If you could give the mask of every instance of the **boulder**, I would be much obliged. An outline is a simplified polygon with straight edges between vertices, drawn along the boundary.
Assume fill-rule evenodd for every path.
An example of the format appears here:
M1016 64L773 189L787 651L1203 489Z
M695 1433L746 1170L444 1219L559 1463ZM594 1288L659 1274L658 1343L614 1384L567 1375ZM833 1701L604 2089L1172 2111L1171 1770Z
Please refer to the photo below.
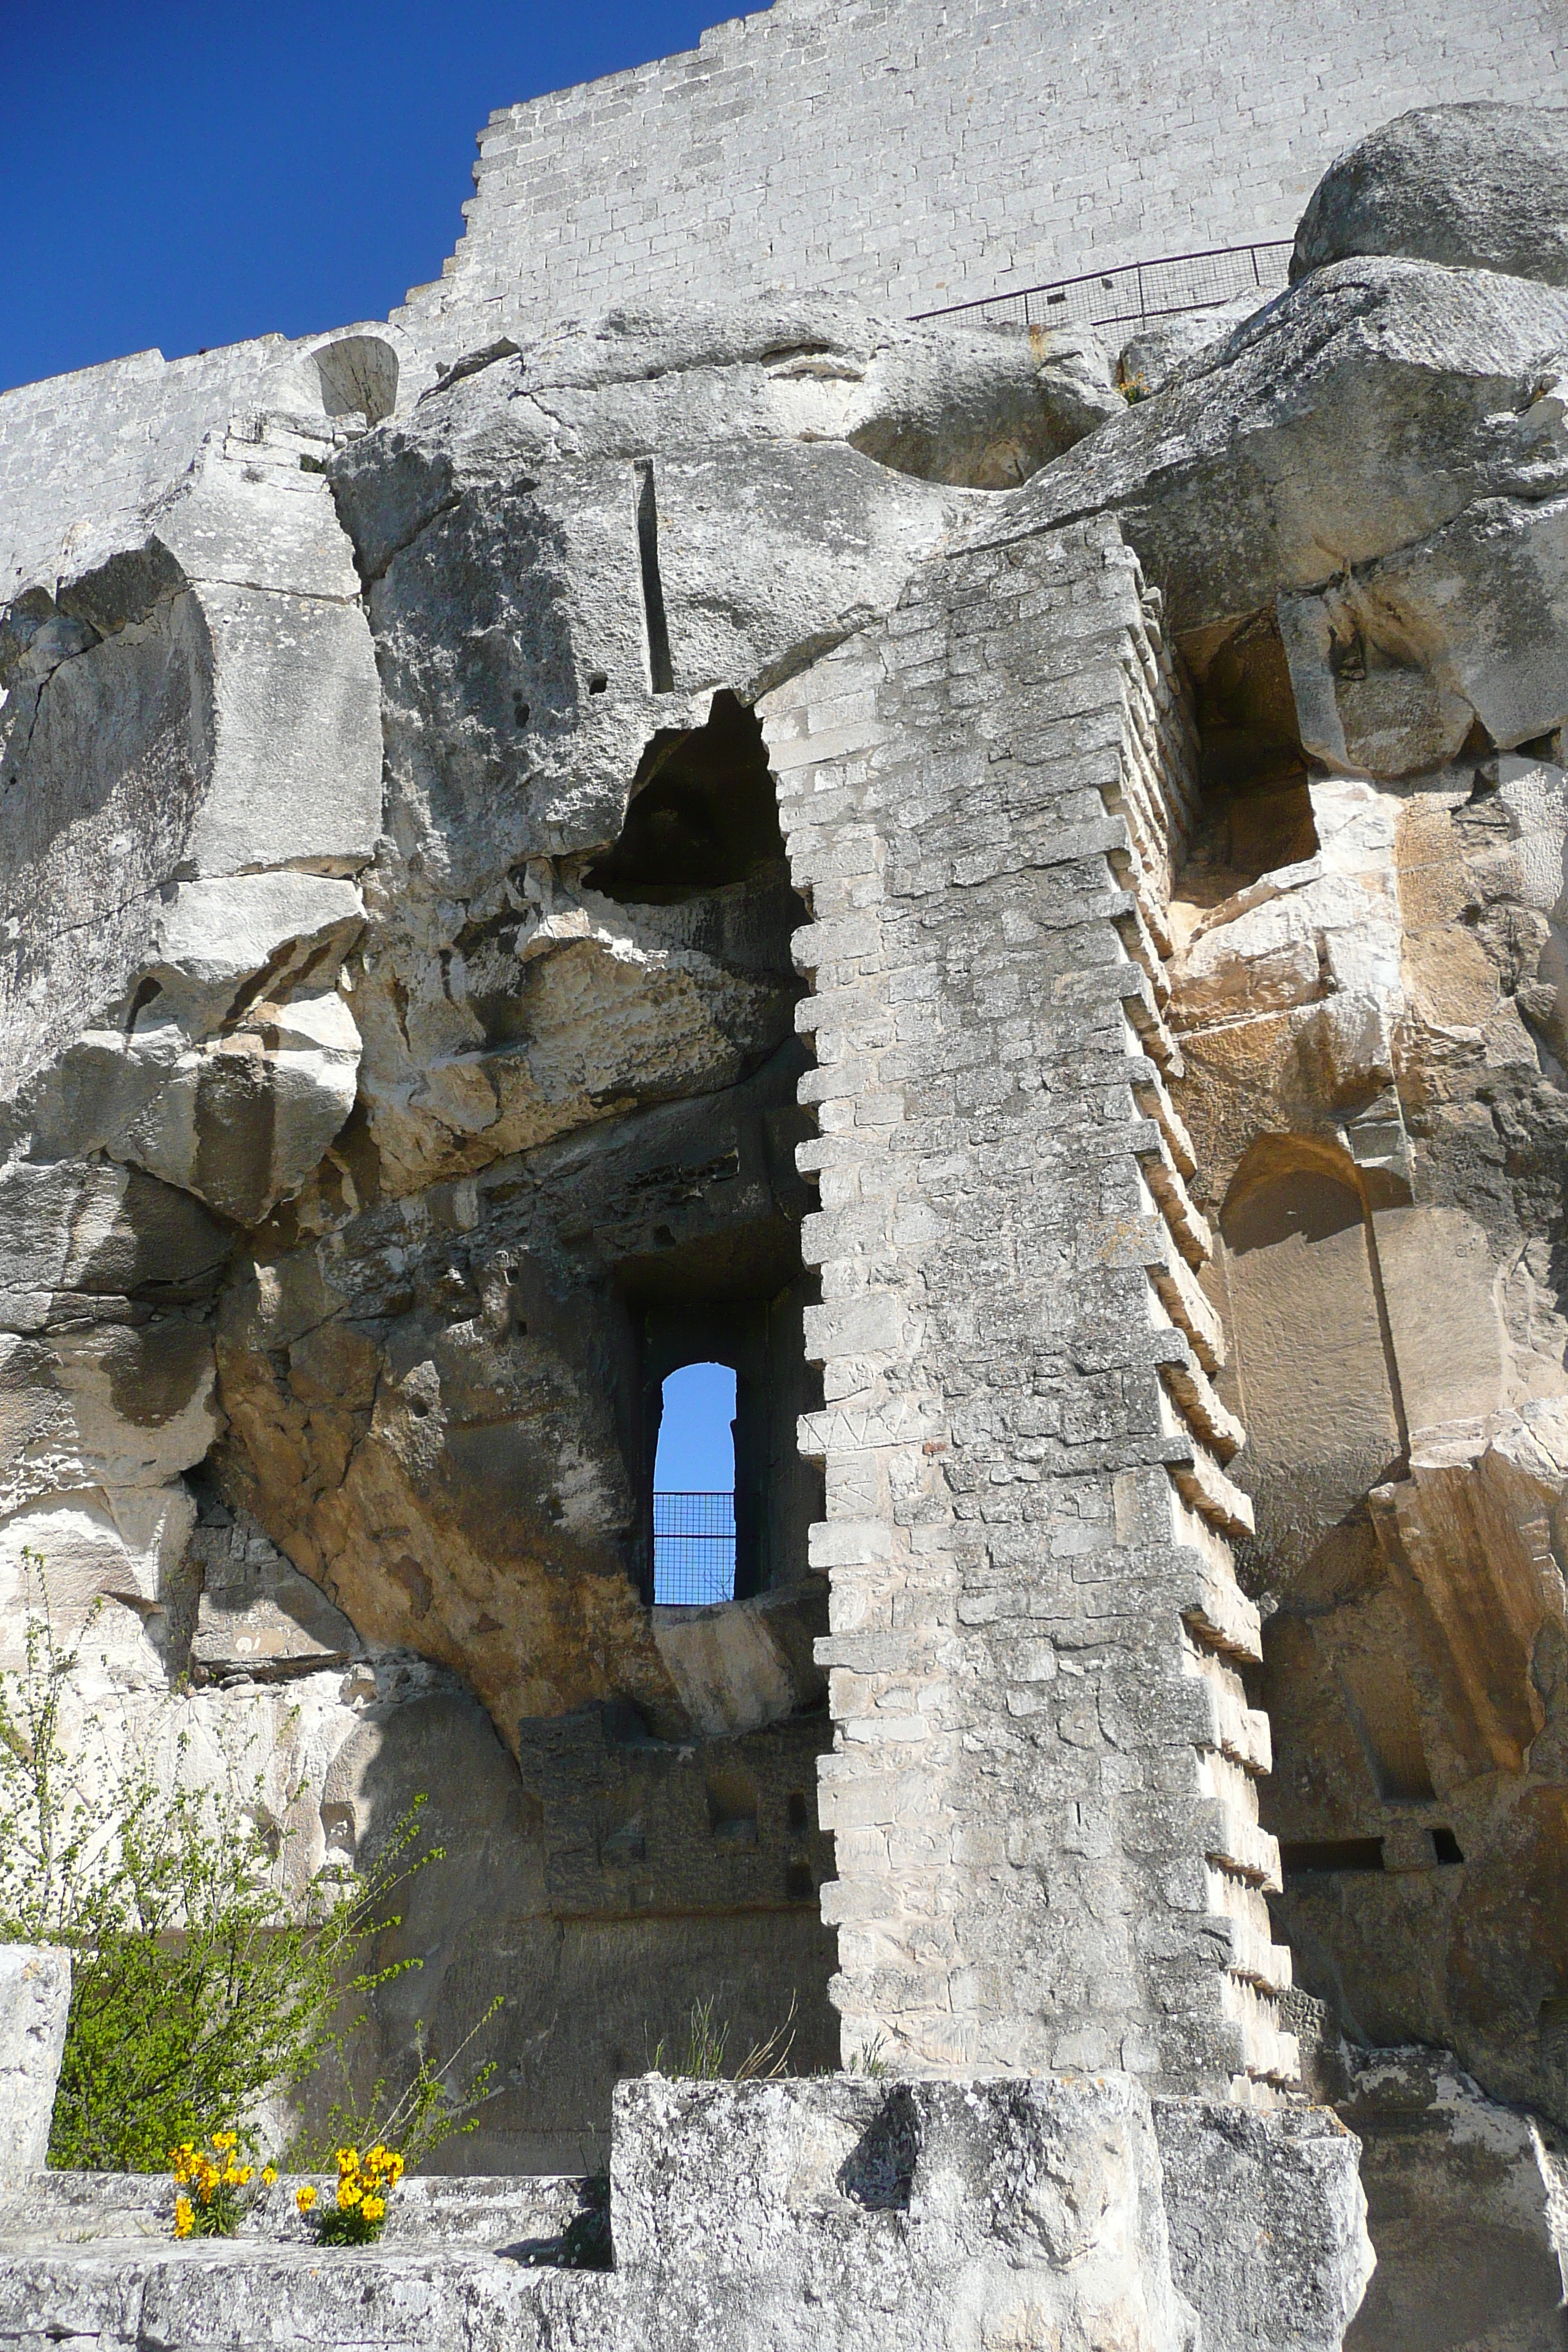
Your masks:
M1445 270L1418 261L1374 258L1341 261L1273 299L1173 384L1059 457L979 526L981 543L1004 543L1023 527L1113 508L1150 575L1163 588L1171 624L1184 634L1258 613L1283 591L1311 588L1435 536L1480 499L1537 502L1568 482L1568 457L1552 356L1568 345L1568 292L1479 271Z
M1568 2272L1568 2168L1559 2135L1531 2116L1490 2101L1446 2050L1405 2047L1363 2050L1348 2092L1335 2105L1360 2137L1368 2223L1378 2259L1352 2339L1357 2352L1528 2352L1560 2342Z
M1174 2282L1200 2315L1202 2352L1338 2352L1375 2267L1358 2169L1359 2144L1332 2114L1321 2109L1259 2112L1228 2103L1159 2099L1153 2103Z
M1393 777L1436 769L1460 751L1476 726L1506 749L1552 732L1568 714L1568 460L1561 353L1568 345L1568 291L1489 272L1383 257L1337 261L1294 285L1144 400L1047 467L980 528L982 540L999 544L1029 521L1114 508L1200 667L1227 637L1275 608L1289 668L1301 749L1339 770Z
M1130 405L1163 391L1187 367L1218 347L1261 307L1260 297L1209 305L1145 323L1123 346L1117 361L1115 378Z
M1415 109L1382 125L1335 161L1312 194L1297 231L1289 272L1292 282L1332 262L1359 255L1397 255L1463 268L1484 268L1568 286L1568 109L1477 101Z
M0 829L6 951L0 964L0 1090L5 1127L41 1160L108 1152L192 1192L237 1223L254 1223L314 1170L353 1105L360 1039L335 982L363 912L351 877L368 859L381 823L381 728L374 654L351 553L323 479L280 457L258 426L248 440L205 448L188 479L122 530L121 546L17 598L0 623L0 758L7 772Z
M1129 2077L881 2084L851 2076L747 2083L670 2081L655 2074L618 2086L610 2170L617 2264L635 2284L648 2352L700 2342L854 2352L896 2340L924 2347L1114 2344L1127 2352L1189 2352L1195 2336L1192 2313L1173 2284L1159 2154L1146 2094Z

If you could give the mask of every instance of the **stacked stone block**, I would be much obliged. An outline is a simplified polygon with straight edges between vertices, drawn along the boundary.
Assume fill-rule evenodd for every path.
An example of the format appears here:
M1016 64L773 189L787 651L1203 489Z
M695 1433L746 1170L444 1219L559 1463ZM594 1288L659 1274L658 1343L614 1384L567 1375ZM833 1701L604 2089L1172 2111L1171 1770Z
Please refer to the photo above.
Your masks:
M1211 0L1201 11L1161 12L1138 0L1106 5L866 0L830 9L816 0L775 0L774 6L718 26L691 51L496 112L482 133L465 236L437 284L413 292L404 322L447 353L626 301L723 300L772 284L850 294L875 310L908 314L1154 257L1287 236L1330 161L1377 123L1412 106L1484 98L1537 103L1568 65L1562 11L1550 0L1437 0L1420 13L1321 0Z
M903 2067L943 2074L1124 2068L1165 2089L1268 2096L1295 2068L1272 2000L1289 1982L1289 1955L1272 1946L1261 1889L1278 1884L1275 1844L1258 1826L1255 1780L1268 1766L1267 1722L1247 1705L1237 1665L1258 1655L1258 1616L1236 1585L1226 1538L1248 1526L1248 1505L1224 1470L1242 1434L1211 1387L1224 1339L1198 1281L1209 1238L1187 1190L1193 1151L1166 1090L1180 1052L1163 1020L1163 905L1194 804L1190 712L1157 609L1113 523L1101 519L928 564L888 622L854 638L762 703L795 879L815 914L795 949L815 986L798 1010L817 1065L802 1085L820 1133L801 1153L822 1201L804 1236L822 1282L806 1343L824 1368L825 1411L803 1422L803 1449L825 1464L827 1517L814 1532L814 1563L831 1571L830 1694L837 1741L820 1767L822 1822L836 1834L838 1877L823 1894L838 1935L846 2058L877 2042Z
M281 336L269 336L169 363L154 350L7 392L0 397L0 599L70 570L104 538L111 520L132 515L185 472L215 421L248 405L289 347Z

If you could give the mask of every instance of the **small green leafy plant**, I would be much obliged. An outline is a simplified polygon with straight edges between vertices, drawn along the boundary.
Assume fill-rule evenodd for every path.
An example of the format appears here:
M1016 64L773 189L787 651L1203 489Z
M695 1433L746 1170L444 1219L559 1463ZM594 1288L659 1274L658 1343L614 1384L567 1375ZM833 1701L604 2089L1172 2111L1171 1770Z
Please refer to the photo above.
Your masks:
M498 2063L493 2058L473 2067L463 2081L463 2063L472 2043L504 2007L504 1996L497 1995L448 2059L438 2064L426 2047L424 2024L416 2026L414 2072L400 2095L389 2095L387 2078L379 2076L365 2097L357 2100L350 2090L329 2108L324 2123L313 2131L301 2131L289 2146L289 2165L295 2171L323 2171L349 2147L395 2141L402 2151L402 2161L415 2168L448 2138L474 2132L480 2119L475 2111L489 2096ZM335 2065L346 2083L347 2070L342 2037L322 2055L321 2071Z
M886 2054L886 2036L879 2032L850 2057L845 2071L875 2079L882 2079L892 2075L892 2066Z

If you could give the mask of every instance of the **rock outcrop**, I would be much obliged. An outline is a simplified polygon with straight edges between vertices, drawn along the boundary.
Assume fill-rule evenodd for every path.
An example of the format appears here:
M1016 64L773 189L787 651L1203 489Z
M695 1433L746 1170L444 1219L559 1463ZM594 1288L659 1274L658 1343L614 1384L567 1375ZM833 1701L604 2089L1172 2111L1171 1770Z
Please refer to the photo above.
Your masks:
M832 1860L810 1804L825 1682L810 1654L826 1601L806 1553L822 1477L795 1455L795 1418L822 1401L803 1349L798 998L789 940L806 912L791 882L753 699L879 614L972 514L1123 405L1090 339L1026 341L879 323L840 305L798 300L665 318L635 311L436 371L400 338L364 332L226 363L201 433L189 408L159 420L134 481L106 472L90 527L63 536L42 505L15 518L15 592L0 631L7 959L4 972L5 1558L12 1655L42 1556L51 1608L73 1629L94 1604L92 1693L172 1771L179 1726L201 1767L261 1773L296 1871L374 1847L412 1794L428 1790L448 1853L441 1922L464 1922L480 1874L508 1930L509 2080L468 2160L575 2162L616 2073L717 1989L738 2037L763 2040L795 2001L797 2059L826 2057L829 1946L815 1901ZM723 1355L742 1374L743 1475L766 1506L748 1538L750 1591L725 1612L652 1612L649 1496L659 1378L693 1352ZM422 2015L458 2040L472 1934L441 1924L414 2011L384 1996L376 2029L394 2064Z
M1454 2144L1541 2147L1568 2118L1568 1320L1562 1174L1568 1103L1568 271L1558 255L1563 116L1464 108L1403 118L1334 168L1303 221L1293 286L1255 310L1128 345L1118 391L1091 341L896 327L811 298L606 317L435 362L369 331L226 362L214 415L73 538L19 520L0 636L0 1559L12 1660L36 1550L73 1625L99 1601L90 1671L153 1753L240 1751L274 1791L294 1867L372 1848L411 1794L430 1788L455 1891L410 1917L446 2033L483 1972L507 1997L506 2071L471 2160L576 2166L616 2078L714 1982L757 2040L795 1995L803 2068L846 2049L952 2084L646 2093L624 2111L627 2245L671 2275L692 2192L647 2157L653 2127L749 2180L713 2263L794 2310L882 2272L841 2200L912 2216L872 2332L975 2263L979 2342L1077 2341L1262 2343L1284 2306L1301 2343L1338 2344L1366 2273L1345 2138L1302 2110L1290 2000L1362 2048L1451 2050L1416 2103ZM652 1480L664 1377L709 1358L736 1372L736 1597L714 1612L656 1607ZM752 2194L785 2149L816 2184L787 2248ZM1394 2147L1385 2091L1407 2060L1368 2059L1339 2104ZM987 2067L1106 2076L1110 2093L956 2087ZM706 2285L682 2273L647 2343L691 2331ZM395 2063L416 2024L399 1979L366 2061ZM931 2203L910 2205L911 2098ZM1058 2187L1092 2141L1083 2211ZM984 2267L1027 2240L1028 2281Z
M1353 255L1398 255L1449 266L1501 271L1557 285L1568 284L1568 110L1480 102L1416 109L1378 128L1335 162L1316 189L1296 234L1291 278Z
M1362 2173L1379 2258L1352 2335L1357 2352L1406 2352L1406 2347L1496 2347L1499 2352L1529 2352L1559 2340L1568 2284L1568 2168L1561 2135L1531 2116L1488 2101L1446 2051L1421 2047L1363 2052L1339 2106L1362 2142Z
M1558 540L1568 460L1558 382L1568 331L1560 278L1455 160L1449 182L1491 222L1495 242L1435 249L1393 234L1329 239L1353 187L1398 189L1397 159L1468 156L1497 110L1396 123L1331 173L1302 226L1310 272L1024 488L1016 506L1058 517L1111 509L1159 585L1196 683L1209 814L1173 887L1171 1015L1186 1066L1174 1090L1203 1171L1199 1198L1220 1229L1214 1292L1233 1346L1219 1389L1249 1433L1235 1474L1257 1507L1244 1571L1268 1616L1261 1696L1274 1726L1275 1776L1264 1815L1281 1838L1286 1885L1277 1907L1305 1982L1374 2043L1415 2037L1454 2048L1492 2095L1568 2117L1554 2020L1568 1967L1558 1893L1564 1853L1562 1412L1567 1382L1560 1270L1565 1048L1560 999L1568 809L1568 605ZM1556 152L1560 116L1519 121L1513 152Z

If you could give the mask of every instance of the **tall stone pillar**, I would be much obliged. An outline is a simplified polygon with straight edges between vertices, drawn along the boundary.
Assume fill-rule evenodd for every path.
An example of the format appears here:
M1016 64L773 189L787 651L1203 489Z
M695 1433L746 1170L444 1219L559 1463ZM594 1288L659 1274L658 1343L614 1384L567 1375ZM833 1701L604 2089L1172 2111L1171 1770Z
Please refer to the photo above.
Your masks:
M932 561L895 611L761 704L795 877L815 915L795 947L815 990L799 1008L817 1064L802 1087L820 1128L801 1159L821 1189L805 1239L822 1282L806 1343L824 1369L826 1410L803 1423L803 1448L826 1465L826 1519L813 1531L814 1560L831 1573L830 1688L837 1746L822 1764L821 1816L837 1838L838 1877L823 1894L839 1938L838 2002L847 2060L876 2042L901 2072L938 2074L1126 2069L1159 2091L1263 2097L1295 2069L1272 1998L1289 1983L1289 1953L1272 1945L1261 1890L1277 1883L1277 1849L1257 1825L1256 1777L1268 1768L1267 1721L1247 1707L1236 1664L1258 1654L1258 1615L1237 1587L1226 1538L1248 1525L1248 1506L1223 1469L1243 1435L1210 1386L1224 1339L1198 1281L1209 1238L1186 1189L1192 1150L1166 1089L1180 1053L1163 1019L1164 906L1194 806L1193 729L1179 670L1116 524L1100 519Z

